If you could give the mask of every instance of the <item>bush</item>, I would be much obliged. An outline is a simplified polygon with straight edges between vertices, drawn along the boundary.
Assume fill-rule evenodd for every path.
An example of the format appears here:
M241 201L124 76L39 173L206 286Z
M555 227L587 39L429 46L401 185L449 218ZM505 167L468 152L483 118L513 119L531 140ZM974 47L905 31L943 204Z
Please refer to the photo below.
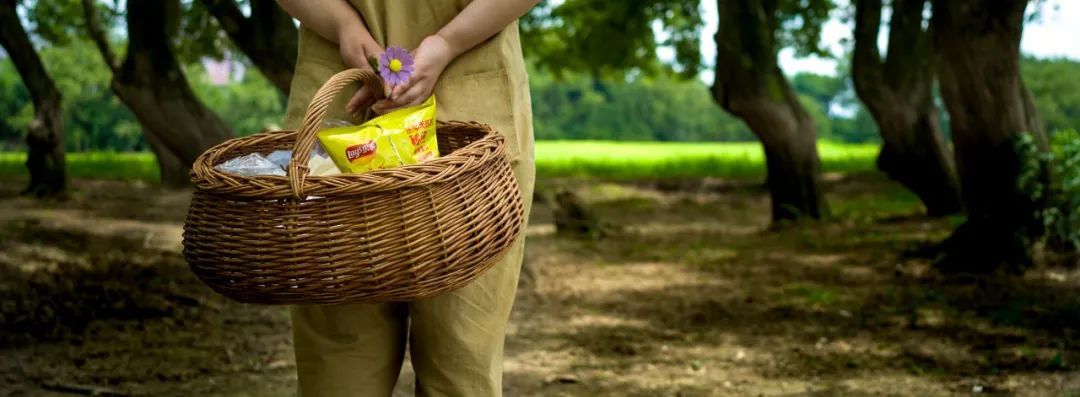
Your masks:
M1044 212L1044 222L1048 229L1048 243L1061 250L1074 253L1080 253L1080 134L1075 130L1064 130L1054 134L1051 143L1052 149L1049 155L1055 181L1051 187L1053 194L1050 207Z
M1050 151L1039 154L1034 139L1030 134L1022 134L1016 145L1023 158L1029 159L1025 163L1025 172L1021 175L1020 182L1021 189L1030 193L1033 199L1043 201L1048 205L1038 214L1045 231L1044 240L1046 247L1054 251L1071 255L1080 255L1080 134L1075 130L1061 130L1051 135ZM1045 186L1037 180L1041 159L1050 167L1052 178L1050 184Z

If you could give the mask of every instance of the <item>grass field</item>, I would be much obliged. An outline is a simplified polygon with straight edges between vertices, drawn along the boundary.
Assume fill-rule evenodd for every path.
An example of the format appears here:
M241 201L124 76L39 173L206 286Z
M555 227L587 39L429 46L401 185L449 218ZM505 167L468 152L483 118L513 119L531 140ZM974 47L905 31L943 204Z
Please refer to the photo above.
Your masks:
M542 141L536 143L536 157L538 174L542 176L565 176L594 177L614 179L715 177L730 178L755 178L764 175L764 155L760 144L753 142L715 143L675 142L551 141ZM818 148L824 170L828 172L854 172L873 169L878 146L870 144L848 144L829 142L818 142Z
M627 142L593 141L541 141L536 143L535 155L538 175L542 177L586 177L616 180L713 177L742 179L762 177L764 170L764 156L760 145L755 143ZM132 153L88 152L68 154L68 167L72 177L156 182L158 178L157 167L152 154L144 152ZM878 146L870 144L847 144L819 141L818 148L825 172L859 172L873 169ZM8 152L0 154L0 177L25 176L25 153Z

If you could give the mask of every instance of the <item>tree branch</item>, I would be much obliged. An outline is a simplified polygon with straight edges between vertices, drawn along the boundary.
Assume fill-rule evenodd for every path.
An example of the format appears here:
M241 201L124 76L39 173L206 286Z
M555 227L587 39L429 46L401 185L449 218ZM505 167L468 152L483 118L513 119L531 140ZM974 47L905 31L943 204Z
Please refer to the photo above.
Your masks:
M218 21L222 28L233 40L237 40L236 35L251 31L251 21L244 16L234 0L199 0Z
M880 94L879 88L884 84L882 72L883 67L877 43L880 27L882 4L882 0L856 0L855 7L854 48L852 62L852 77L856 90L861 98L870 102Z
M49 76L17 14L15 1L9 0L0 0L0 43L8 54L19 73L31 96L35 109L40 109L49 102L59 102L61 96L52 80Z
M117 65L115 56L103 31L97 18L97 13L92 0L82 0L83 12L87 30L90 37L95 44L104 61L112 73L115 74L117 70Z
M890 24L889 45L884 67L883 76L887 76L887 82L891 89L902 91L908 91L912 88L920 85L923 80L933 80L933 56L931 38L928 30L923 28L925 0L894 0Z
M298 32L291 17L281 9L274 0L250 0L251 16L245 18L235 0L199 0L216 20L233 42L282 93L288 95L295 66Z
M717 48L713 96L724 109L737 114L745 107L739 102L745 102L753 98L783 102L785 94L776 83L775 72L780 72L776 60L776 0L732 1L718 0L718 12L721 23L715 38Z

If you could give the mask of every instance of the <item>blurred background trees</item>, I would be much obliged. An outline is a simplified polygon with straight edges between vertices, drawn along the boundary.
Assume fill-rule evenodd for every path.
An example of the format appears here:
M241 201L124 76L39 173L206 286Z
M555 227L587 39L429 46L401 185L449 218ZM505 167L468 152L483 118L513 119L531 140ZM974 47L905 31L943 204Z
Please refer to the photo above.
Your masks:
M852 78L856 92L876 121L883 143L877 163L882 172L901 183L918 195L931 215L946 215L960 212L962 208L958 183L952 162L952 157L942 135L938 111L933 101L933 88L935 80L933 42L924 12L927 2L923 0L893 0L886 56L883 60L878 49L878 39L881 26L883 2L879 0L857 0L855 4L854 48L852 60Z
M2 0L0 4L0 43L8 54L8 59L12 62L29 94L33 109L33 117L26 125L25 141L28 153L26 165L30 175L30 181L24 193L39 196L51 196L63 194L67 185L66 171L63 121L61 117L61 94L52 78L43 65L40 57L33 45L30 37L17 13L17 4L15 0Z

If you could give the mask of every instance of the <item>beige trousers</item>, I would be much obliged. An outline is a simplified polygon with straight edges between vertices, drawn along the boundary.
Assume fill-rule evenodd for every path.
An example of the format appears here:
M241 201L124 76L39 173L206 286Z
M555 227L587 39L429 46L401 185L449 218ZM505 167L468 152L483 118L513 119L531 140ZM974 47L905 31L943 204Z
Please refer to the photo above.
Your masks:
M407 339L417 380L417 396L487 397L501 395L502 363L505 328L514 299L524 248L523 234L501 262L464 288L440 296L407 303L312 306L292 306L291 311L300 394L304 397L326 396L345 397L390 396L401 370ZM526 204L532 200L533 162L518 162L514 167Z
M463 289L427 299L406 303L368 305L294 306L291 311L300 394L304 397L348 397L390 396L400 371L407 342L417 378L417 396L489 397L501 395L502 357L506 324L513 304L524 248L522 235L501 262ZM534 170L531 104L516 22L496 36L459 57L446 68L435 88L439 120L474 120L490 124L506 136L508 149L528 217L533 192ZM350 0L381 45L396 45L411 49L455 16L469 0L430 0L420 7L415 2ZM286 127L296 129L316 89L332 75L344 69L336 46L302 27L297 65L288 105ZM348 89L330 111L330 117L346 118L342 103L353 93Z

